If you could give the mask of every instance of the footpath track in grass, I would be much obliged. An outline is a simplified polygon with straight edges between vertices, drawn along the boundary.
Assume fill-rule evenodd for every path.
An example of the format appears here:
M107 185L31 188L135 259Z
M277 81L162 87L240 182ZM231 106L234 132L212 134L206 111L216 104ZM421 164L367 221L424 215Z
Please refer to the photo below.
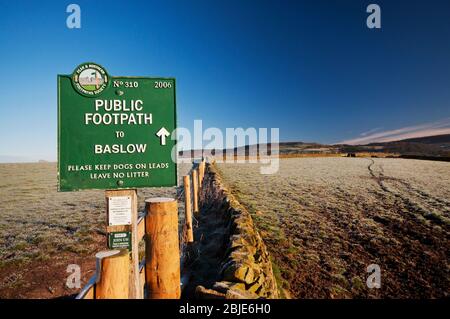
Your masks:
M417 160L370 158L294 158L281 160L279 173L272 175L260 175L260 164L219 164L218 167L225 181L242 204L248 208L274 260L275 268L281 275L280 284L293 298L423 298L448 296L450 284L448 271L450 246L450 163ZM366 285L367 274L366 269L369 264L378 264L381 269L382 289L369 289Z

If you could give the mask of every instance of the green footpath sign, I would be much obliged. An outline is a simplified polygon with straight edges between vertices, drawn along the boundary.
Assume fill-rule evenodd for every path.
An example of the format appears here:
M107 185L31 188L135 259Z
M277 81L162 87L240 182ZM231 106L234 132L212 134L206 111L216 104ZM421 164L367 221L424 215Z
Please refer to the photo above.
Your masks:
M58 75L58 174L60 191L70 191L84 189L111 189L173 186L177 185L176 163L172 158L172 151L176 142L171 139L171 134L176 127L175 78L125 77L111 77L102 66L94 63L84 63L77 67L72 75Z
M111 249L127 249L131 250L132 249L131 240L131 232L110 232L112 233L108 233L108 247Z

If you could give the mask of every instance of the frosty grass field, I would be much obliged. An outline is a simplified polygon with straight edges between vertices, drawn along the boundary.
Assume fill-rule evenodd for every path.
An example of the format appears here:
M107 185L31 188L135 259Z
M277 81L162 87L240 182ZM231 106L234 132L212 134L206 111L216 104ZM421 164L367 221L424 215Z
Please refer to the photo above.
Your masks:
M274 175L260 175L259 164L217 164L226 182L240 201L249 209L259 230L271 253L278 282L285 297L301 298L380 297L437 297L448 296L449 284L450 163L399 159L359 158L319 158L281 159L279 172ZM104 218L104 191L89 191L58 193L56 189L56 164L48 163L30 164L0 164L0 297L19 298L31 297L48 298L72 295L77 292L65 286L67 264L74 263L81 265L84 284L94 272L94 254L105 247ZM381 268L382 289L368 289L366 285L366 266L377 263ZM163 196L176 197L177 188L164 189L140 189L138 203L142 211L146 197ZM180 178L189 171L191 164L178 165ZM180 202L180 217L184 207Z
M56 163L31 163L29 164L0 164L0 297L30 297L49 298L64 295L73 295L76 291L65 288L66 269L68 264L75 263L81 266L84 283L93 274L95 253L105 248L105 225L106 221L104 191L96 190L73 192L57 192L57 170ZM162 196L175 197L178 189L174 188L139 189L138 194L138 204L141 212L144 208L144 198ZM182 164L177 166L180 178L190 170L191 164ZM183 212L183 205L179 204L181 215Z
M275 270L285 294L295 298L396 297L443 297L449 294L450 212L450 163L400 159L362 158L295 158L281 160L279 173L272 175L259 175L259 164L222 164L218 166L228 185L243 205L248 208L272 255ZM381 289L368 289L366 285L367 274L366 267L371 264L378 264L381 269Z

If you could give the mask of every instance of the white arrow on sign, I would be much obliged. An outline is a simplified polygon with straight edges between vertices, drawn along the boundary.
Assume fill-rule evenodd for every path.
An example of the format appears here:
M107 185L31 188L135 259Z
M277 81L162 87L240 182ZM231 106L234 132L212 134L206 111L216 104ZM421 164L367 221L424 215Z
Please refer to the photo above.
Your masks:
M160 136L160 141L161 145L166 145L166 136L167 138L170 134L163 126L156 134L159 138Z

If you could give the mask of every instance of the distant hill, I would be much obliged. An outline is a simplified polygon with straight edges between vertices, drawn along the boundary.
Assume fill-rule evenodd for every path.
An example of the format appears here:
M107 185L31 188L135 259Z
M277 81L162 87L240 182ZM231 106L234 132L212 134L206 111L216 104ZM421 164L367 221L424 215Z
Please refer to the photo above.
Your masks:
M4 155L0 155L0 163L20 163L35 162L35 160L33 159L21 156L14 156Z
M398 153L404 155L417 155L440 156L450 156L450 133L445 135L430 136L424 137L407 139L396 141L381 143L372 143L367 146L381 147L387 152Z
M401 140L401 142L410 142L428 144L446 144L450 145L450 134L445 134L443 135L427 136L425 137L413 138Z
M30 157L18 156L0 155L0 163L43 163L47 163L56 162L54 161L49 161L41 159L34 158Z
M329 145L310 142L283 142L279 143L279 154L285 155L308 154L328 154L351 153L393 153L401 155L416 156L450 157L450 134L442 135L432 136L379 143L372 143L364 145L349 145L343 144ZM259 154L261 147L267 148L269 154L271 154L271 145L260 144L236 148L227 151L235 154L248 155L252 155ZM190 151L180 152L180 156L185 156L200 157L203 151L199 150L192 150ZM217 150L212 152L213 156L223 154L228 150Z

